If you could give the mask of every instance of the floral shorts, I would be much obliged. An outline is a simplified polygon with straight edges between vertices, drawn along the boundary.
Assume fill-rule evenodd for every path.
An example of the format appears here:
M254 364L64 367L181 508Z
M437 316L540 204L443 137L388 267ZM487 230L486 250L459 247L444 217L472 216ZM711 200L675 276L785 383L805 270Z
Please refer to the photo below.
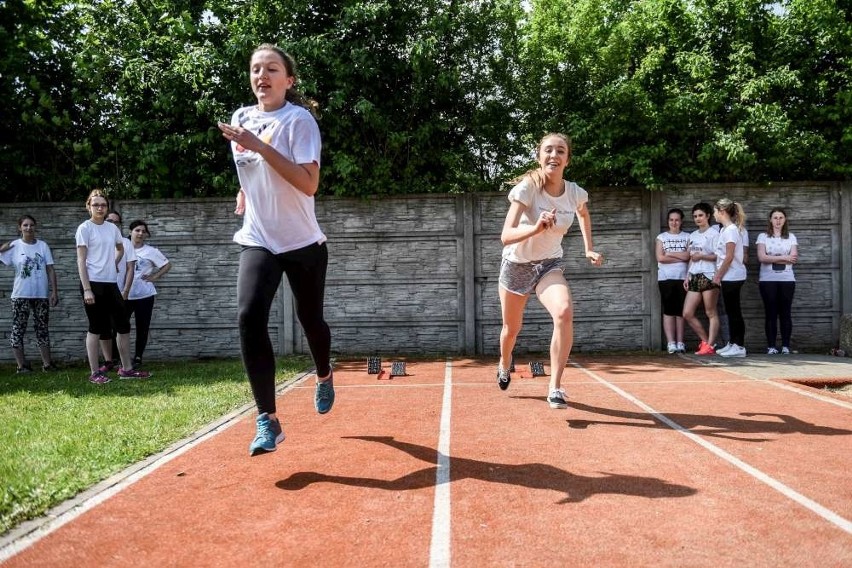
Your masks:
M696 274L689 274L688 291L693 292L704 292L706 291L720 288L719 284L715 284L712 280L702 273Z

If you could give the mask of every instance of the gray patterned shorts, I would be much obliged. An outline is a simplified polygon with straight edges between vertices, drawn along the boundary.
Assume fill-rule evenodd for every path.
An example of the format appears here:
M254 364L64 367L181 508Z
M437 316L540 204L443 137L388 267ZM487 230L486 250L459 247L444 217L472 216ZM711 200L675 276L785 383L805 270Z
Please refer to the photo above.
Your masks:
M504 259L502 260L499 281L500 285L508 291L518 295L527 295L533 292L538 284L545 275L554 271L564 272L563 258L548 258L537 262L517 263Z

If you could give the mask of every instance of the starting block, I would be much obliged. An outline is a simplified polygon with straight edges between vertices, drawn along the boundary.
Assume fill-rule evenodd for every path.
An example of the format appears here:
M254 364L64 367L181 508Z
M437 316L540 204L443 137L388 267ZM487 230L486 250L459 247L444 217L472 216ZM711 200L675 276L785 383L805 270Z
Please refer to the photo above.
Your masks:
M390 376L406 376L406 363L403 361L392 361L391 367Z
M542 376L546 375L544 367L542 361L533 361L529 363L530 372L533 377Z
M372 356L367 358L367 374L380 374L382 369L381 358L377 356Z

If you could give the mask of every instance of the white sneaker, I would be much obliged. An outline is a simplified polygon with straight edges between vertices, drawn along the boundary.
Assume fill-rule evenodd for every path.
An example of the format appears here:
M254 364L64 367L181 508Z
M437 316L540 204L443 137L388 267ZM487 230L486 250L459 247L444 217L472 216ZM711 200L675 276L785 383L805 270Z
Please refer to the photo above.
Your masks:
M779 353L779 351L774 347L768 347L767 350L767 355L775 355Z
M732 343L728 349L721 353L716 352L724 357L746 357L746 348L742 347Z
M788 355L792 353L788 347L782 347L781 354L786 355Z
M723 348L719 349L716 350L716 354L719 355L724 356L725 353L729 350L730 350L733 345L729 341Z
M676 347L678 353L686 353L686 347L684 343L682 342L677 342Z
M668 354L673 354L677 353L677 344L674 342L669 342L667 345L667 350Z

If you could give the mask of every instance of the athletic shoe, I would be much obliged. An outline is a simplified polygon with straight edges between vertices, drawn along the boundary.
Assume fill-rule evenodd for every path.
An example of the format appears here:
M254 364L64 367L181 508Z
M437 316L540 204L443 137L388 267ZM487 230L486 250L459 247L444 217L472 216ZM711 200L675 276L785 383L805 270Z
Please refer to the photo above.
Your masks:
M142 360L141 356L135 356L133 360L133 368L137 369L142 367Z
M510 371L506 370L498 369L497 375L497 379L498 385L501 390L506 390L509 385L511 380Z
M746 357L746 349L736 344L732 344L732 346L728 350L724 352L721 356L729 358L734 357Z
M716 354L718 355L722 355L729 350L732 346L733 345L730 342L726 343L725 347L716 350Z
M27 363L20 367L17 367L16 372L18 374L27 374L32 372L31 364Z
M111 380L108 376L104 374L99 370L91 374L89 378L89 382L96 384L105 384L111 382Z
M677 341L676 346L677 353L686 353L686 347L684 343L682 342L678 342Z
M567 396L562 388L558 389L551 390L547 400L551 408L558 409L563 409L568 407L566 400Z
M320 414L324 414L330 411L334 403L335 395L333 384L333 372L325 381L316 383L315 398L315 405L316 411Z
M774 347L768 347L767 350L767 355L775 355L779 353L779 351Z
M276 419L271 419L267 413L262 413L256 419L256 435L251 443L249 448L251 456L272 452L277 449L277 445L284 441L285 437L279 421Z
M792 354L791 353L791 351L788 347L784 346L786 347L782 347L781 354L786 355Z
M703 341L701 341L699 345L699 349L695 353L696 355L703 356L715 355L716 352L713 346Z
M667 346L667 350L668 354L673 354L677 353L677 343L673 342L668 342Z
M114 370L116 366L116 362L111 360L109 361L105 361L102 366L97 369L103 374L105 374Z
M51 364L41 366L44 372L52 372L59 371L59 367L53 363L49 363Z
M147 379L152 375L149 372L136 369L131 369L127 370L122 367L120 367L118 371L118 375L120 379Z

